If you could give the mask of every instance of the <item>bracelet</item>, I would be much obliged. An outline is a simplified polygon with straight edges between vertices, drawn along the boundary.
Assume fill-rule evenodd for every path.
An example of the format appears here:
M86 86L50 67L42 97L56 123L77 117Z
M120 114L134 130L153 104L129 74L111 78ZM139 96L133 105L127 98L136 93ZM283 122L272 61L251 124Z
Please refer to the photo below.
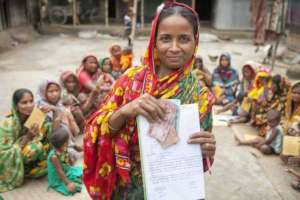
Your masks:
M111 131L116 132L120 130L116 128L115 128L110 125L109 120L108 122L108 126Z

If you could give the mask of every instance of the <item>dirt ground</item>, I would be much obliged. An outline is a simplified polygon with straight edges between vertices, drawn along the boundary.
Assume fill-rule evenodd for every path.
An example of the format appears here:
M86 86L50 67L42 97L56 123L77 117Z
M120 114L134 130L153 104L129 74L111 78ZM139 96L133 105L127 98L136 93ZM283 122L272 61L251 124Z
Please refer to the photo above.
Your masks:
M263 156L252 148L236 146L233 137L233 129L229 127L214 127L214 131L217 141L217 152L213 166L212 175L205 175L206 185L206 199L231 200L239 199L248 200L295 200L300 199L300 194L290 188L289 183L295 179L284 171L284 167L278 157L272 156ZM36 94L39 82L44 79L53 79L57 80L61 72L68 69L74 70L78 67L83 56L90 53L96 54L100 58L108 55L108 49L110 45L115 43L125 46L127 42L118 38L108 37L99 37L92 39L81 39L77 37L62 34L57 36L42 36L37 40L29 44L19 46L12 51L7 52L0 54L0 78L1 82L0 87L0 115L3 116L9 112L12 94L15 89L23 87L29 88ZM243 63L248 60L261 61L263 54L262 50L255 54L255 48L250 40L240 40L212 42L200 42L199 53L203 56L205 65L212 71L218 63L208 60L208 55L218 55L223 52L229 52L232 56L232 66L240 70ZM1 194L5 200L9 200L68 199L89 199L85 189L81 193L71 197L65 197L52 191L47 191L47 180L44 178L39 180L27 180L23 186L10 192ZM137 63L147 45L147 39L140 39L134 42L134 51ZM285 68L276 68L277 73L285 74ZM204 41L205 36L201 37Z

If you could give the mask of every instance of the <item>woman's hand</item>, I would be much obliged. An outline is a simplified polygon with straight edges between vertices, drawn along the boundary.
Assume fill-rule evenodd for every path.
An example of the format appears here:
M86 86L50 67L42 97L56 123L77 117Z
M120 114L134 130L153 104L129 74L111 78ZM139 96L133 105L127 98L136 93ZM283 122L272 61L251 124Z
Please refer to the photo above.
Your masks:
M127 104L121 108L122 114L127 118L133 118L139 115L141 115L145 117L150 123L162 120L164 120L165 115L166 113L166 109L162 103L161 100L159 100L148 94L144 94L144 95L138 98Z
M76 188L74 183L72 182L71 182L67 184L67 190L70 192L75 192L75 190Z
M208 132L199 132L190 136L189 140L188 141L189 144L200 144L202 152L203 159L204 158L213 158L215 154L216 148L216 141L214 135Z
M59 109L55 106L51 105L41 105L39 108L42 112L47 113L51 111L56 112L58 112Z
M38 135L39 131L39 125L35 123L36 124L33 124L29 130L27 132L27 137L31 140L36 136Z

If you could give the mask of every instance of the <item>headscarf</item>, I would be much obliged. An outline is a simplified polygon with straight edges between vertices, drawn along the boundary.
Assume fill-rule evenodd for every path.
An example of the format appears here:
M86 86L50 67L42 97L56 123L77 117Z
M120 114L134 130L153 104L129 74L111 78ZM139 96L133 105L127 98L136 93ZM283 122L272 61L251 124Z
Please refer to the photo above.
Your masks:
M119 187L127 187L131 182L131 176L137 177L141 177L139 162L139 157L138 136L135 119L128 119L125 126L117 133L111 136L109 131L108 122L111 116L116 110L135 99L144 93L148 93L158 98L165 99L173 98L180 99L182 103L199 103L199 111L201 122L201 127L205 130L211 129L211 109L213 101L213 96L206 87L202 89L196 77L192 75L191 71L193 66L195 55L182 67L168 75L159 79L155 71L155 49L154 45L158 19L159 15L157 15L152 24L152 29L147 52L148 63L146 66L134 67L128 69L124 75L114 84L114 88L100 108L88 121L85 129L84 142L84 166L83 181L90 195L95 199L111 199L112 192ZM191 11L196 16L196 12L184 4L178 3L174 3L167 6L181 6L186 8ZM198 32L195 43L198 44Z
M258 100L264 96L265 96L264 93L268 91L271 91L272 84L271 73L270 69L266 67L262 66L257 73L255 78L254 83L253 89L249 92L248 96L252 99L254 100ZM260 79L263 78L269 78L267 88L265 88L262 84L261 86ZM263 97L266 98L268 97Z
M80 74L81 73L87 70L85 68L85 63L88 58L91 57L95 58L96 61L98 60L96 56L92 54L89 54L85 56L82 60L80 66L77 68L76 73L78 77ZM95 73L92 77L93 80L97 75L97 73ZM97 62L98 68L100 68L99 63Z
M70 96L72 98L75 103L80 104L79 99L78 101L77 97L79 93L79 81L76 75L71 71L65 71L61 74L60 79L60 83L63 89L62 94L62 100L63 102L65 98L66 99ZM65 84L66 80L70 77L72 77L70 76L74 77L77 84L77 88L76 86L74 93L70 94L67 90Z
M39 86L38 93L39 98L40 98L38 102L40 105L40 103L45 104L49 104L49 102L46 96L47 90L50 84L54 84L58 86L60 90L61 88L61 87L59 83L55 81L46 79L44 80L43 80ZM57 102L57 104L55 105L57 105L61 102Z
M79 67L77 68L76 73L77 76L80 84L80 92L88 93L91 91L87 89L86 89L84 85L84 83L82 83L82 81L81 77L89 77L90 80L95 83L99 78L101 74L101 72L100 67L98 62L97 62L98 68L97 66L97 71L93 74L91 75L85 68L85 63L87 59L91 57L95 58L95 60L98 61L96 56L92 54L88 54L83 58Z
M76 75L76 74L71 71L65 71L61 74L60 78L60 82L61 86L65 87L65 81L71 76L73 76L74 77L76 82L79 83L78 79Z
M244 93L246 93L250 91L254 86L254 82L256 75L256 67L254 62L250 61L249 61L245 63L242 68L242 75L245 68L246 68L250 69L251 73L251 79L250 81L245 79L244 76L243 76L241 84L241 91Z
M106 60L111 58L107 57L103 57L105 58L101 58L99 61L99 65L101 70L103 70L103 66Z

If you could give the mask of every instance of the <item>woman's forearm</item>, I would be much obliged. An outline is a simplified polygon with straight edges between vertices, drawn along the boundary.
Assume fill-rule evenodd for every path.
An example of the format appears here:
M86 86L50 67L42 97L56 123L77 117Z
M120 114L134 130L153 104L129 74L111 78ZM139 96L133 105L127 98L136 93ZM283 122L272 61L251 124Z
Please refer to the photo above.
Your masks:
M114 133L118 131L123 127L126 122L126 116L125 116L122 108L119 108L121 109L115 111L111 116L108 122L109 126L111 132Z
M96 97L97 99L98 93L97 95L95 91L92 91L90 95L89 95L87 99L83 104L81 107L82 111L86 116L87 112L88 114L93 105L93 101Z

